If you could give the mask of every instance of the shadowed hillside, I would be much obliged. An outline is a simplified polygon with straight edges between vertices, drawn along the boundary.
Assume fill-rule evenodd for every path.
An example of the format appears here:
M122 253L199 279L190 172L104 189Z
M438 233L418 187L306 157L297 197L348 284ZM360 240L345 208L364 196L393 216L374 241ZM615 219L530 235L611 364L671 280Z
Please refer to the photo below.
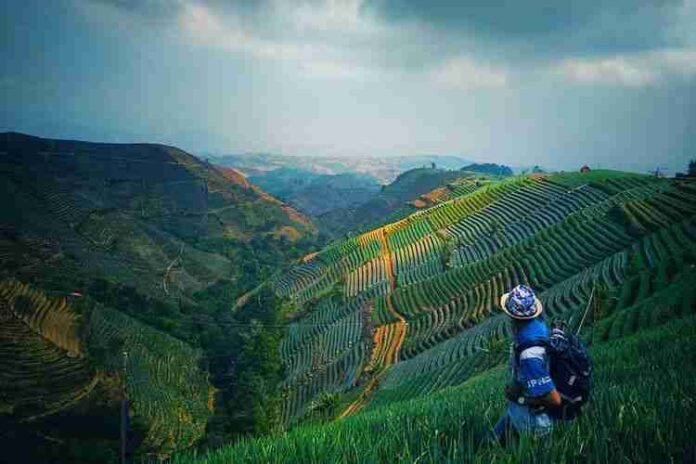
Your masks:
M421 195L439 187L443 187L449 182L464 176L460 171L452 171L435 168L417 168L402 173L391 183L384 186L380 192L368 201L356 207L341 209L329 212L321 216L318 221L326 232L337 234L362 230L370 225L378 223L385 223L403 216L410 212L408 202L415 200Z
M337 209L355 207L368 201L380 191L380 185L372 177L355 173L344 173L332 175L319 174L299 169L282 168L249 177L251 180L272 194L282 199L308 215L315 216Z
M248 321L265 311L278 312L275 302L237 316L230 312L234 302L303 254L316 238L316 228L305 216L259 189L234 170L212 166L177 148L152 144L108 144L45 139L14 133L0 134L1 217L0 224L0 306L3 329L0 339L5 374L0 380L0 417L17 435L2 438L33 444L24 451L49 454L51 445L62 447L59 455L70 461L70 440L79 438L86 453L114 452L118 435L116 419L92 434L89 419L96 413L118 419L118 398L127 393L133 418L130 452L167 453L190 446L203 439L210 418L227 417L227 398L251 391L239 383L251 375L242 365L243 345L263 334L248 334ZM247 423L225 419L229 429L217 433L233 435L253 428L256 420L251 411L236 415ZM92 440L105 440L112 445L96 446ZM60 389L50 387L53 380L59 381ZM107 455L94 460L109 463ZM253 357L247 361L250 370L255 363Z
M247 182L173 147L145 144L122 145L50 140L10 133L0 135L0 163L3 179L2 233L1 247L6 251L6 260L1 272L21 278L31 278L32 282L49 290L62 291L84 290L93 279L102 278L127 286L149 296L171 301L191 301L192 294L222 280L240 279L244 272L234 262L245 249L252 253L266 252L269 256L260 265L283 262L288 246L312 236L316 231L309 221ZM240 294L252 286L241 284L236 291ZM254 271L256 281L269 275Z

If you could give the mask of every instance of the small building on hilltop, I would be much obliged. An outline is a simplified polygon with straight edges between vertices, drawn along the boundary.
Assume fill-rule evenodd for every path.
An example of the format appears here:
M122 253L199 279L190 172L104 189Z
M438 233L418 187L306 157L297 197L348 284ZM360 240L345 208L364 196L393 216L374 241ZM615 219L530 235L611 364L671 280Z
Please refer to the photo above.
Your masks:
M584 165L580 168L580 172L583 173L587 173L591 171L590 167L588 165Z

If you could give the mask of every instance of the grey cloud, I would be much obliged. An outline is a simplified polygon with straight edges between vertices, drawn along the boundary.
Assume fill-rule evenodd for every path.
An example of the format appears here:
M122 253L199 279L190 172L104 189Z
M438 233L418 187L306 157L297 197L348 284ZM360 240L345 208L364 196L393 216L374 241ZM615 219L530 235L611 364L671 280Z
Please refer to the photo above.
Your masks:
M679 0L614 0L610 1L592 0L573 1L543 0L520 1L516 0L381 0L371 5L371 9L387 21L397 23L417 22L441 31L453 37L475 37L476 41L497 47L506 46L514 53L523 52L540 56L552 56L562 54L598 54L623 53L669 46L679 46L678 39L670 32L683 1Z
M580 2L552 0L344 0L359 6L359 20L369 25L367 33L353 34L341 15L327 15L331 8L342 8L339 0L77 0L110 6L121 11L164 23L177 20L176 27L180 27L191 7L200 6L211 14L222 30L198 39L200 43L226 48L264 58L293 57L298 66L313 75L391 75L396 78L439 76L454 76L452 60L462 70L475 64L482 69L513 69L509 81L513 83L547 69L558 70L560 65L574 59L585 60L578 63L572 61L559 74L563 76L597 76L594 81L643 82L656 80L628 76L629 69L590 60L617 57L618 65L627 56L642 56L649 51L695 47L680 30L688 22L690 0L584 0ZM296 21L301 17L307 20L308 13L321 27L304 27Z
M129 13L150 18L165 18L171 16L177 9L176 2L169 0L81 0L87 3L92 3L104 5Z
M106 5L125 12L151 18L166 18L175 15L179 10L183 2L175 0L81 0L81 1ZM252 16L262 14L268 7L269 2L265 0L198 0L195 3L214 9L221 12L233 12L237 14Z

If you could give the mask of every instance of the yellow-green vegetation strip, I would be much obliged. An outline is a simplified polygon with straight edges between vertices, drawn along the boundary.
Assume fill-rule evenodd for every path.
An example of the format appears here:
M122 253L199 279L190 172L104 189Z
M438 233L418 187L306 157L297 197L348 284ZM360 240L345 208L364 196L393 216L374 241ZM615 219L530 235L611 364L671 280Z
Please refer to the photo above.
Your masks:
M524 462L684 462L693 457L696 416L696 316L690 315L659 327L641 331L629 337L596 345L591 350L596 366L593 398L584 415L577 421L559 426L547 440L524 439L516 446L503 449L496 445L480 445L504 409L503 388L506 381L506 370L502 365L462 384L413 401L395 403L330 424L299 427L284 435L246 440L204 455L180 455L173 460L174 464L265 463L361 463Z

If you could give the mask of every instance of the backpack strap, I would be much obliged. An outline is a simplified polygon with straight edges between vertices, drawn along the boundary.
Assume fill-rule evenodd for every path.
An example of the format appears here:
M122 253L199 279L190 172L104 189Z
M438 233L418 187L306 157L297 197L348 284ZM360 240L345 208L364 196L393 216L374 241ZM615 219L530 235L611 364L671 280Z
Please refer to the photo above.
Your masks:
M525 342L513 344L513 352L514 352L512 368L513 370L513 377L517 380L519 365L520 367L520 357L522 352L529 348L536 347L542 347L547 349L549 345L546 340L534 340Z
M539 347L548 348L549 344L547 340L533 340L526 342L518 344L515 342L514 347L515 353L517 357L525 350L532 347Z

